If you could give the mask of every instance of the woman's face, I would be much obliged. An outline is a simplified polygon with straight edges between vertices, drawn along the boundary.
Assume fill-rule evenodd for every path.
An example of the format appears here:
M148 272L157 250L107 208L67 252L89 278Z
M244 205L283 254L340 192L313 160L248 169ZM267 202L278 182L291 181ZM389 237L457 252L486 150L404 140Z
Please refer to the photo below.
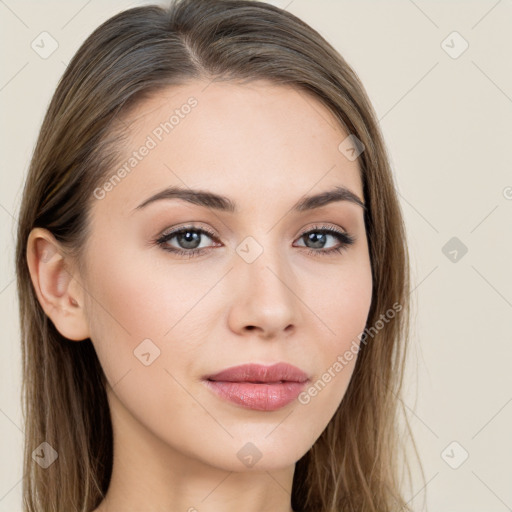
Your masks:
M350 200L314 201L305 208L294 208L308 197L344 187L364 201L357 158L347 158L345 134L331 113L317 100L293 89L260 81L247 84L194 82L171 88L138 105L126 121L129 135L119 163L105 184L96 189L91 214L91 233L83 256L87 271L81 278L84 289L85 311L91 338L108 381L108 393L116 436L159 455L172 454L229 471L243 471L254 465L259 469L284 468L295 463L316 441L340 405L352 375L360 333L364 330L371 302L372 279L362 206ZM288 363L305 372L309 382L298 384L208 385L205 378L222 370L247 363L261 364ZM198 191L225 197L225 201L193 195ZM170 188L184 192L190 200L162 192ZM230 389L234 394L229 401L214 389ZM344 243L343 232L356 241L335 252ZM185 232L172 236L170 232L186 228Z

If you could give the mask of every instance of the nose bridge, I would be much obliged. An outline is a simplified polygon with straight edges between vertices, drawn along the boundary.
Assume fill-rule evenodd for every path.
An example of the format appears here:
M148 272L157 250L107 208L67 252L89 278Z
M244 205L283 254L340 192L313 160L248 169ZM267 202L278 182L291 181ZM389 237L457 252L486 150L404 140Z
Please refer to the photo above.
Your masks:
M237 256L235 266L234 278L238 283L233 306L239 327L247 326L258 327L265 331L277 331L286 329L290 324L296 324L298 320L298 310L300 302L295 295L295 282L291 266L287 260L283 245L276 240L273 232L267 233L262 232L245 238L236 248Z
M236 264L241 268L240 272L247 275L246 279L250 280L252 289L255 290L260 287L263 289L272 288L274 293L282 293L281 289L286 287L286 280L291 278L289 262L286 261L286 255L280 242L274 235L273 231L265 233L263 231L247 236L238 246L236 249L240 261Z

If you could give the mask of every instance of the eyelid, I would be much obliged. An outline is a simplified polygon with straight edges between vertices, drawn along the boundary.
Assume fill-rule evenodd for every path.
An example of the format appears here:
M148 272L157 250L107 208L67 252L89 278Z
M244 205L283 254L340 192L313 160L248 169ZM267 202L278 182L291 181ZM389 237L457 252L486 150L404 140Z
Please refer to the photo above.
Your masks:
M157 237L158 240L163 238L171 234L175 235L180 233L183 230L193 230L202 231L218 241L219 237L216 232L206 226L198 225L192 221L183 225L174 226L165 230L159 235ZM326 223L318 223L306 228L302 228L298 236L299 238L312 231L329 231L335 233L341 234L353 239L354 241L358 239L356 236L349 233L345 228L329 225Z
M184 223L182 226L178 225L179 226L173 226L172 228L168 228L161 233L158 237L159 239L171 234L175 234L185 230L192 230L203 231L213 238L218 238L218 236L211 228L200 225L196 225L193 221L188 223Z
M308 233L312 231L323 231L330 232L342 235L347 237L356 241L357 239L356 235L350 232L343 227L338 225L334 225L327 223L316 223L311 225L306 228L301 230L300 236L303 236Z

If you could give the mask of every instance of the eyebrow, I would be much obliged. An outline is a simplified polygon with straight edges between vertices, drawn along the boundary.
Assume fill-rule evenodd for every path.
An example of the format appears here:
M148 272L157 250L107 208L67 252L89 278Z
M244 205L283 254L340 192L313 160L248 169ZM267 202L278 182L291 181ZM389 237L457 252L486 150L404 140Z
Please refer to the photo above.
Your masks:
M134 210L140 210L152 203L160 200L179 199L201 206L217 210L222 212L237 213L238 209L237 205L230 198L207 191L202 190L184 189L179 187L171 186L153 195L137 206ZM337 186L334 189L310 196L302 197L292 208L293 211L302 212L319 208L334 202L347 201L359 205L366 211L366 205L357 195L347 188L343 186Z

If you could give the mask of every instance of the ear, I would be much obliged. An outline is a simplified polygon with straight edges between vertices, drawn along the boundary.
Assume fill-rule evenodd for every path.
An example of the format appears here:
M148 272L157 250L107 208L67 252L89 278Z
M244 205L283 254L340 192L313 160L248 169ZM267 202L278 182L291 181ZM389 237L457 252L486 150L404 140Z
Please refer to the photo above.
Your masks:
M66 253L50 231L42 228L35 228L29 233L26 256L31 278L38 299L43 309L61 335L70 340L79 341L89 338L89 329L84 307L84 290L79 280L79 276L74 274L72 263Z

